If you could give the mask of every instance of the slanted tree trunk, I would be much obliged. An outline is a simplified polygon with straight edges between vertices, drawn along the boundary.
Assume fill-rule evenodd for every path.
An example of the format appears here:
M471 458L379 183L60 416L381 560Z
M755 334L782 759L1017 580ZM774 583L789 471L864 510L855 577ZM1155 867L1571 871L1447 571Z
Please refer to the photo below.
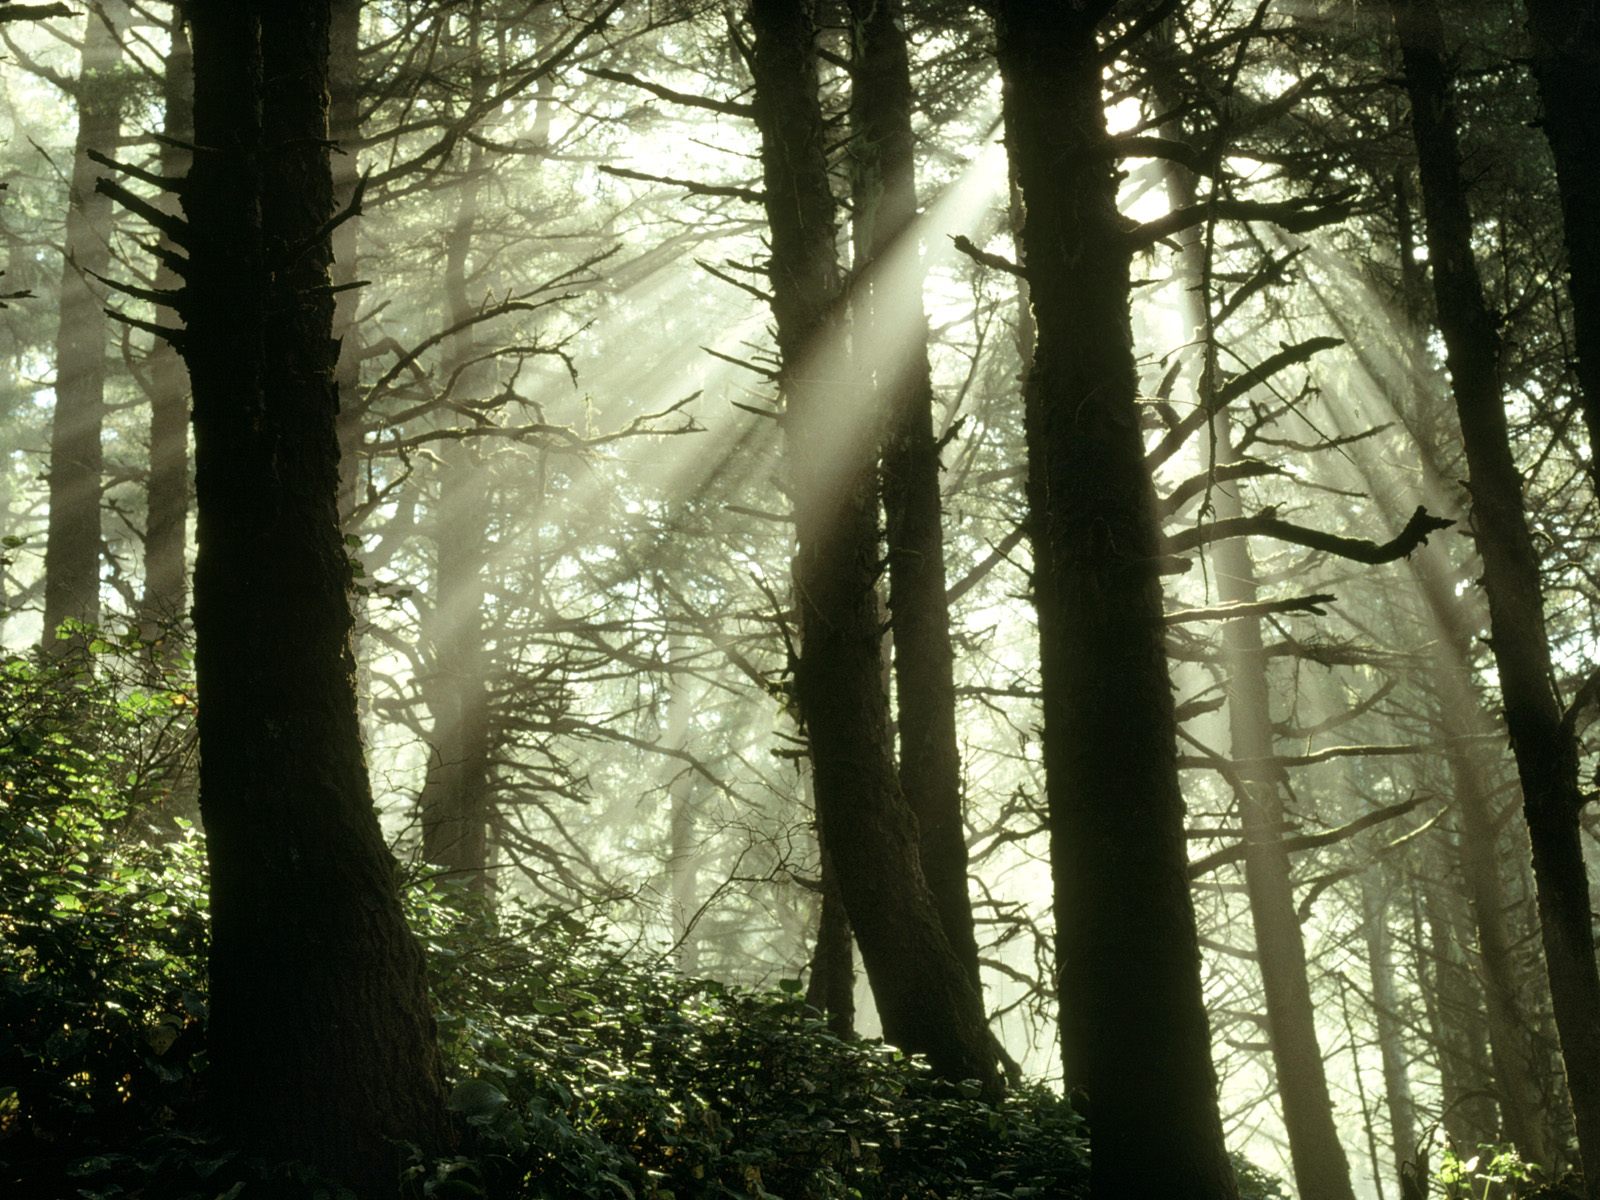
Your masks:
M1393 11L1402 54L1418 154L1435 299L1469 467L1473 519L1490 613L1491 639L1529 829L1545 958L1589 1195L1600 1198L1600 988L1579 822L1582 804L1576 740L1556 692L1544 620L1538 558L1523 509L1520 473L1511 450L1499 369L1499 338L1473 258L1471 218L1459 158L1457 122L1445 60L1442 26L1435 0L1395 0Z
M1245 843L1245 874L1265 1001L1268 1030L1297 1189L1304 1200L1354 1200L1348 1164L1337 1133L1317 1031L1302 930L1296 908L1288 853L1282 838L1287 818L1279 789L1284 781L1281 767L1235 767L1241 779L1237 792ZM1228 670L1228 713L1232 759L1264 763L1274 754L1266 663L1258 618L1229 621L1222 630L1224 660ZM1259 598L1253 562L1244 539L1228 539L1212 547L1220 601L1251 603ZM1243 515L1239 497L1231 485L1219 484L1214 493L1218 520ZM1224 414L1218 423L1217 451L1220 461L1234 460Z
M1533 1043L1535 1024L1525 993L1529 980L1517 961L1504 885L1503 823L1491 800L1494 771L1483 739L1494 731L1474 677L1474 644L1480 630L1477 615L1459 600L1464 577L1441 556L1416 556L1407 562L1442 651L1423 678L1437 705L1437 725L1451 781L1454 826L1452 834L1461 881L1477 932L1475 961L1482 986L1494 1081L1505 1136L1529 1161L1549 1163L1553 1142L1551 1134L1564 1118L1547 1110ZM1447 467L1446 440L1457 436L1440 428L1427 358L1427 283L1417 256L1404 172L1396 176L1395 205L1410 386L1394 396L1396 411L1403 413L1421 460L1424 491L1439 495L1460 472ZM1380 473L1365 475L1387 508L1400 508L1404 502ZM1375 370L1366 372L1378 387L1390 386Z
M222 1128L255 1153L312 1163L368 1197L398 1193L399 1140L437 1147L445 1138L441 1069L419 947L400 911L393 863L374 812L357 719L351 640L351 574L337 519L338 458L326 223L334 211L327 145L328 0L194 0L196 155L185 197L190 255L184 350L194 388L198 515L195 591L202 808L210 863L212 1104Z
M1222 657L1227 673L1228 720L1245 844L1245 874L1279 1097L1297 1188L1302 1200L1354 1200L1347 1159L1338 1137L1317 1029L1301 922L1296 909L1289 854L1282 837L1287 821L1280 788L1287 783L1283 768L1267 764L1275 753L1267 666L1259 618L1246 617L1223 624ZM1208 302L1202 292L1206 249L1204 231L1196 227L1183 242L1185 307L1191 336L1197 340L1200 368L1197 388L1204 403L1210 403L1216 385L1216 352ZM1253 603L1259 599L1255 566L1246 538L1219 541L1211 547L1219 598L1223 603ZM1219 481L1212 492L1215 519L1232 520L1245 515L1237 484ZM1235 462L1230 415L1224 410L1211 423L1215 462ZM1175 167L1167 176L1174 209L1192 206L1197 199L1193 178Z
M902 797L895 772L888 702L881 674L882 650L877 594L877 426L864 395L831 367L843 340L843 281L836 249L835 203L830 187L818 87L813 0L752 0L747 13L755 35L752 64L771 247L773 306L783 370L785 456L798 542L793 574L802 641L795 673L796 700L811 748L820 841L834 868L888 1039L908 1051L926 1054L935 1070L950 1079L976 1079L995 1090L999 1079L978 990L949 943L921 868L916 821Z
M1526 0L1533 45L1533 68L1543 106L1543 128L1552 149L1562 210L1580 401L1590 440L1590 469L1595 488L1600 489L1600 218L1600 36L1600 9L1594 0Z
M901 0L850 0L853 140L851 148L856 289L852 292L852 319L860 357L866 361L887 423L882 460L882 495L886 521L889 623L892 636L901 789L917 820L922 869L950 944L976 985L979 981L978 955L967 877L967 857L943 543L939 448L934 431L934 393L926 346L929 332L921 298L922 273L916 232L915 147L912 124L913 93ZM890 280L884 266L892 254L896 263Z
M1140 436L1130 314L1130 266L1105 120L1097 26L1108 5L1044 5L1025 0L994 0L1007 141L1026 209L1022 241L1039 341L1026 386L1029 524L1040 635L1046 777L1064 1055L1068 1084L1086 1093L1090 1109L1093 1195L1107 1198L1232 1197L1236 1188L1222 1137L1187 867L1183 801L1176 770L1174 705L1164 643L1155 498Z
M189 509L189 383L186 369L176 349L164 339L156 339L148 364L150 417L146 524L144 536L145 577L141 605L147 629L153 634L183 617L187 604L186 534ZM163 76L164 136L160 154L162 175L173 179L182 178L189 169L190 154L185 147L193 143L192 58L181 4L173 5L171 39ZM177 289L181 284L169 258L180 250L169 238L163 237L154 278L157 290Z
M91 150L115 157L120 127L123 87L117 76L122 54L120 25L127 15L122 3L110 3L88 10L79 73L72 90L78 117L67 214L56 353L55 403L51 428L45 568L43 643L47 650L57 647L56 630L68 618L97 624L100 614L101 495L103 460L101 439L105 413L107 320L94 276L107 274L110 265L111 201L94 186L101 169L87 157Z

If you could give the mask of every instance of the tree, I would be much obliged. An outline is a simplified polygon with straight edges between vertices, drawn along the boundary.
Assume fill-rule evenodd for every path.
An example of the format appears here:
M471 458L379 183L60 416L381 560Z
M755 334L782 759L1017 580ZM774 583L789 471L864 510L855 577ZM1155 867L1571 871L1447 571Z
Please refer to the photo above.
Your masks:
M1600 13L1593 0L1526 0L1534 51L1532 63L1543 108L1542 124L1552 152L1562 212L1573 323L1572 338L1576 357L1575 372L1590 443L1590 472L1596 488L1600 491L1600 225L1594 218L1600 207L1600 90L1595 87L1596 73L1600 71Z
M1183 799L1177 777L1174 706L1165 648L1155 496L1140 434L1129 305L1131 245L1120 214L1102 96L1102 53L1096 33L1109 5L1067 8L1004 0L993 4L1008 146L1026 210L1021 242L1037 331L1036 353L1025 385L1029 515L1043 691L1045 760L1064 1057L1069 1084L1086 1092L1090 1106L1093 1192L1103 1197L1232 1197L1235 1188L1222 1137L1185 851Z
M785 452L798 544L793 570L801 642L794 670L795 696L810 744L821 851L831 861L889 1041L926 1056L940 1074L998 1087L998 1075L977 986L952 949L921 870L916 823L896 780L882 659L877 591L878 561L876 472L878 441L871 411L836 364L843 341L845 288L835 249L836 228L819 99L815 20L810 0L752 0L747 13L756 38L748 57L755 82L754 117L761 134L765 201L772 243L772 303L783 370Z
M1579 817L1585 798L1579 784L1574 708L1565 710L1554 687L1538 560L1523 508L1521 475L1512 452L1500 377L1499 336L1484 296L1473 249L1472 222L1459 156L1457 121L1446 62L1442 21L1435 0L1396 0L1392 8L1411 105L1435 301L1470 472L1474 522L1490 613L1491 639L1531 842L1542 940L1589 1196L1600 1197L1600 988Z
M374 1197L395 1194L400 1140L435 1147L446 1137L440 1067L419 946L406 927L398 899L395 870L373 810L356 713L351 646L350 571L338 525L329 232L335 221L327 140L328 1L262 4L199 0L192 6L197 154L183 193L187 250L180 344L194 390L199 534L195 587L202 813L207 833L211 883L210 1048L217 1119L235 1139L273 1158L304 1160Z
M121 123L123 88L116 73L122 54L120 27L128 17L120 2L91 8L86 23L79 75L69 89L79 115L67 214L56 361L55 407L52 421L49 476L50 496L45 569L44 642L54 646L56 630L68 618L96 624L100 614L102 447L108 329L95 281L109 273L112 202L94 188L98 170L89 154L115 151Z

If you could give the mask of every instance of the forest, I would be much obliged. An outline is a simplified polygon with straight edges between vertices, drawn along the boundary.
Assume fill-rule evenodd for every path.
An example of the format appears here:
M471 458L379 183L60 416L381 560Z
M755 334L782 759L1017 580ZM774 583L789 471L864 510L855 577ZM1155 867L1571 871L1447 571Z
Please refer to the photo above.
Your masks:
M1600 2L1564 0L74 0L0 5L0 1196L22 1200L947 1200L1600 1200L1600 540Z

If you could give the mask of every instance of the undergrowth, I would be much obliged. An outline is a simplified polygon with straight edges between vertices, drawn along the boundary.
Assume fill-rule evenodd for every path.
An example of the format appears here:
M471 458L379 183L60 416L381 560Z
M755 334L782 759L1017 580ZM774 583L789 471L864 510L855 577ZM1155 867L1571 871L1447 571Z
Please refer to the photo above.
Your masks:
M413 925L428 950L442 1047L450 1069L457 1144L441 1156L410 1152L405 1190L415 1197L777 1198L800 1200L1074 1197L1087 1189L1087 1129L1068 1104L1043 1086L1019 1087L997 1105L932 1079L920 1065L875 1042L836 1039L801 1000L797 980L764 992L682 977L625 952L567 914L508 905L493 910L466 891L420 882L406 890ZM0 1195L22 1198L237 1200L266 1192L336 1199L342 1192L294 1167L245 1160L212 1138L206 1124L204 840L185 816L193 702L170 667L152 667L140 646L93 641L105 667L92 677L22 657L0 662ZM1283 1195L1274 1179L1241 1163L1247 1200Z

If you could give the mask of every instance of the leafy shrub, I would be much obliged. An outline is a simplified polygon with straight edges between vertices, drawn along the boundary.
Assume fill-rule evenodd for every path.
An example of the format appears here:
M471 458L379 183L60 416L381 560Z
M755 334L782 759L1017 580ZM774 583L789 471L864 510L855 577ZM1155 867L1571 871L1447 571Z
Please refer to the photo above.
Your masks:
M205 908L199 840L181 817L153 830L134 815L134 805L146 808L161 794L187 740L189 702L184 692L163 688L122 688L113 673L91 680L70 666L14 658L0 662L0 964L0 1164L0 1185L55 1172L122 1150L142 1132L167 1122L189 1101L202 1042Z
M623 950L567 914L509 906L497 911L462 888L422 882L407 890L411 921L429 951L442 1046L454 1081L450 1103L463 1137L449 1155L412 1154L408 1191L423 1197L776 1198L787 1200L988 1200L1085 1194L1087 1130L1068 1104L1042 1087L1023 1087L993 1106L877 1043L838 1040L802 1002L797 980L765 993L683 978ZM106 667L94 676L21 658L0 664L0 1195L9 1196L247 1200L270 1178L272 1195L347 1196L296 1167L246 1161L207 1136L203 1070L205 910L203 842L180 815L191 702L138 647L92 639ZM1274 1180L1242 1164L1246 1200L1281 1198Z

